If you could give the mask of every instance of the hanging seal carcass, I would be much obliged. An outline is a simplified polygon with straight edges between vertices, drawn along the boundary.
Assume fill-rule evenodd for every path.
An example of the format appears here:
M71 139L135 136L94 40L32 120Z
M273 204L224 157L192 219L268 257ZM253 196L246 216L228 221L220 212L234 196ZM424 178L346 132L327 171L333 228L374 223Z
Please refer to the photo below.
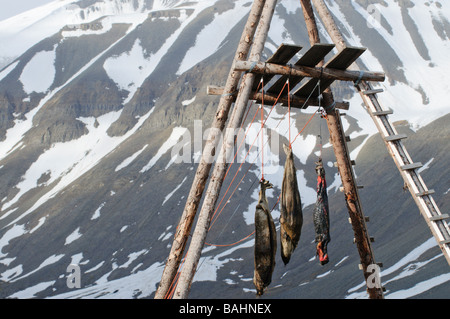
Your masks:
M293 252L297 246L300 238L303 221L302 206L297 180L295 167L293 153L291 148L283 144L283 148L286 154L286 160L282 185L282 190L280 204L280 230L281 252L281 256L285 266L289 261Z
M262 295L266 287L271 283L273 271L275 266L275 258L277 246L276 239L276 231L273 219L269 209L265 191L273 187L271 183L263 179L260 183L259 201L256 207L255 218L255 236L254 259L255 267L253 281L257 291L257 295Z
M327 191L327 186L325 176L325 172L321 158L316 164L317 182L317 198L314 212L313 216L315 231L315 242L317 243L316 250L321 265L328 263L329 259L328 260L327 246L330 241L329 216L328 202Z

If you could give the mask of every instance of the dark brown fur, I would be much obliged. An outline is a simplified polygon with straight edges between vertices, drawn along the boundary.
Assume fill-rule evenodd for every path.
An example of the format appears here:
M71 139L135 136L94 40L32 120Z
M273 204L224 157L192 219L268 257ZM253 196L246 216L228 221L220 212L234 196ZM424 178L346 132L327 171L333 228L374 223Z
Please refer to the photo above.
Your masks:
M276 239L276 231L273 219L271 215L265 193L266 189L272 188L272 184L267 181L263 180L259 183L261 188L259 195L259 201L256 207L255 218L255 238L254 261L255 266L253 282L256 288L258 296L264 294L264 289L271 283L273 271L275 266L275 258L277 246Z
M286 160L282 186L282 191L280 203L280 211L281 213L280 220L281 257L285 265L289 262L291 255L297 246L300 238L303 221L301 198L299 193L293 154L291 149L285 145L282 145L286 154Z

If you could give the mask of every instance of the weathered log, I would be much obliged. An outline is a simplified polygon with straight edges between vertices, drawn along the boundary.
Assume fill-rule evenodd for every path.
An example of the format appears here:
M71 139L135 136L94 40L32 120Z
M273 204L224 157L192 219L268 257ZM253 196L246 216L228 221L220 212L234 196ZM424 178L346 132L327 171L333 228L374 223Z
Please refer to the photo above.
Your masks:
M359 80L381 82L385 81L385 72L358 71L338 70L338 69L315 67L310 67L298 65L293 65L289 66L270 63L246 61L238 61L235 65L235 70L240 71L248 71L259 74L270 74L289 75L295 77L307 77L328 79L353 82Z
M376 264L368 233L365 222L351 161L349 154L341 121L338 109L327 115L327 124L330 134L330 138L335 152L339 170L345 193L345 199L350 219L351 219L361 263L364 270L364 277L367 279L370 273L366 271L369 265ZM329 35L339 51L343 50L347 46L344 39L332 17L331 14L323 0L312 0L312 1ZM384 299L382 287L368 287L367 290L371 299ZM353 63L349 69L354 70L359 69L356 63ZM311 0L300 0L303 2L310 2Z
M280 97L270 93L264 92L264 94L260 92L252 92L249 99L257 101L255 103L261 103L264 98L264 102L268 104L272 104L276 102L282 105L288 105L289 102L292 109L293 108L304 109L310 106L318 107L320 103L318 99L314 98L306 99L308 98L303 98L293 95L289 96L289 101L287 96L282 96ZM207 95L220 95L224 94L224 88L212 85L208 85L207 88ZM336 102L335 107L339 109L348 110L349 108L349 102Z
M234 131L241 125L254 81L254 74L247 73L242 80L240 87L240 93L235 104L232 115L229 121L227 128L214 168L203 203L188 252L186 258L184 266L181 272L179 282L175 290L174 298L178 299L187 298L196 269L198 264L208 231L211 219L220 191L228 164L226 160L227 154L230 154L230 149L234 149ZM266 0L261 15L251 51L250 56L251 60L259 60L262 53L270 26L270 22L274 13L277 0Z
M174 278L177 273L192 226L209 174L212 165L211 156L214 152L217 145L216 134L217 130L210 130L210 134L207 139L200 163L199 164L176 232L173 241L170 253L164 269L162 277L155 295L155 299L161 299L165 298L174 282ZM236 51L233 63L247 58L258 23L260 19L265 0L255 0L253 4ZM223 95L220 99L216 114L211 127L222 131L228 118L229 111L234 100L231 95ZM228 93L235 92L239 83L242 73L237 71L232 67L230 71L226 82L224 91Z

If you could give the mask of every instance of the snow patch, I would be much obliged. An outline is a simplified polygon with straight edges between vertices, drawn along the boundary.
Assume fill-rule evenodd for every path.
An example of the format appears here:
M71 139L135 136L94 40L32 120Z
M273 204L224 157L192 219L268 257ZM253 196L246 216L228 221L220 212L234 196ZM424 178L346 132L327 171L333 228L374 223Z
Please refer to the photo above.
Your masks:
M175 145L178 141L188 130L187 128L179 127L175 127L172 132L170 137L163 144L157 152L155 156L149 161L149 163L140 170L141 173L145 172L151 169L161 157Z
M145 149L148 145L147 143L142 149L136 152L132 155L124 160L122 163L117 166L115 170L116 172L126 167L132 163Z
M141 298L149 297L156 289L158 283L159 283L165 265L164 263L156 262L146 269L121 278L109 281L106 279L107 275L98 280L96 284L88 287L79 289L50 297L50 299L131 299L136 297L137 295ZM96 266L101 267L102 263Z
M198 63L202 61L216 52L229 33L233 26L237 24L249 11L249 8L244 6L244 5L248 4L248 0L239 0L234 3L235 7L231 10L221 13L216 13L212 22L201 30L198 34L194 44L187 52L176 74L180 75L190 69ZM208 5L214 5L215 1L211 1Z
M138 38L129 52L125 52L118 56L116 56L106 59L103 66L108 75L117 85L120 89L129 91L130 93L124 101L126 104L133 96L136 91L147 77L153 70L154 66L150 64L150 59L145 58L144 51Z
M96 210L93 215L92 214L91 220L94 220L100 217L100 212L102 208L103 208L106 203L107 202L103 202Z
M30 94L33 92L40 93L44 93L48 91L54 80L56 72L54 64L56 56L56 45L52 51L43 51L36 53L32 59L25 66L19 79L22 82L24 91L28 94Z
M79 227L75 230L66 238L64 246L65 245L67 245L80 238L83 235L78 231L80 231L80 227Z
M187 175L180 184L171 192L167 195L166 196L162 204L162 206L171 198L176 191L178 191L178 190L183 184L187 179Z
M2 71L0 73L0 81L4 79L18 64L21 61L17 61L11 64Z

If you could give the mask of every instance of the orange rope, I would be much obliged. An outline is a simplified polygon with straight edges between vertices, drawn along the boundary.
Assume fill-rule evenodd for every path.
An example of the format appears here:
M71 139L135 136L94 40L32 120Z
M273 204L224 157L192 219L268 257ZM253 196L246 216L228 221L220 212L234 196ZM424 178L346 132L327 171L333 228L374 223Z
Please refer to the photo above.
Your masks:
M182 260L178 270L177 273L173 279L165 296L164 295L164 299L172 299L176 287L178 283L179 278L181 273L181 270L184 264L186 258L187 252L185 256Z
M261 133L261 130L260 130L245 156L243 161L238 169L235 174L220 202L217 206L212 218L214 218L218 210L229 190L237 175L241 169L250 152L258 138L260 133ZM243 142L248 134L249 130L248 129L245 133L243 140L241 142L232 162L229 166L224 178L225 179L228 174L241 147ZM282 93L284 90L285 86L284 86L278 96L273 105L271 110L268 115L268 117L269 117L275 106L278 102L279 98L280 98ZM209 228L210 229L221 213L227 204L228 200L224 206L221 210L218 215L213 221ZM255 114L250 124L251 125L253 123L258 112L255 112ZM240 184L240 183L248 172L248 169L247 172L241 180L238 185ZM258 87L257 91L259 89L259 85ZM231 197L230 195L229 200ZM249 127L250 130L250 125Z
M261 114L261 132L262 130L261 139L261 173L262 175L261 180L264 180L264 83L262 86L262 95ZM261 78L261 82L263 83L263 78Z
M314 117L318 111L320 109L318 108L312 115L305 125L302 129L296 136L290 145L292 145L295 141L297 138L303 131Z
M231 244L225 244L219 245L221 244L215 244L205 243L206 245L220 247L226 247L233 246L247 239L252 236L255 232L254 230L253 232L238 241ZM281 192L280 195L278 197L277 201L274 205L271 211L272 212L275 208L279 202L281 198ZM242 179L241 180L242 182Z
M229 166L225 174L223 179L225 179L228 174L230 170L232 165L234 162L245 139L248 133L248 132L249 131L245 132L244 137L241 142L235 154L232 162ZM253 100L249 107L244 119L241 124L241 128L242 128L253 103ZM250 124L252 124L254 121L257 114L257 112L256 112ZM259 90L261 81L256 90L257 91Z
M224 245L215 244L205 243L206 245L220 247L227 247L235 245L243 241L252 236L255 232L254 230L252 233L238 241L234 243L230 244L222 244Z
M290 113L291 115L290 108L290 92L289 79L285 82L287 82L288 88L288 118L289 136L289 146L291 149L291 122Z
M263 129L266 122L277 103L286 86L288 86L288 106L289 120L290 118L290 98L289 94L290 90L289 81L286 82L279 94L270 111L265 121L263 115L263 104L261 107L261 113L262 123L261 128L258 133L255 139L249 149L243 161L238 169L235 174L220 202L215 211L212 217L213 222L210 224L209 231L227 205L229 201L234 194L254 163L254 161L236 186L231 194L228 198L224 205L221 209L217 215L217 213L222 203L230 189L234 181L246 160L251 150L258 138ZM204 243L211 246L223 247L230 246L237 244L250 237L254 232L249 235L238 241L232 244L220 245ZM297 137L301 134L311 121L314 116L318 110L316 111L307 122L303 128L289 145L290 147L295 141ZM279 202L281 198L281 194L280 194L277 201L271 211L273 211ZM228 173L231 167L235 160L233 160L226 173L224 179ZM242 144L242 141L235 155L234 159L235 159L240 148ZM258 112L255 112L255 115L250 123L252 124ZM285 117L279 120L278 126ZM243 142L248 133L247 131L244 137ZM264 102L264 93L261 101ZM263 178L263 168L262 170L262 180ZM289 130L290 128L290 120L289 122Z

